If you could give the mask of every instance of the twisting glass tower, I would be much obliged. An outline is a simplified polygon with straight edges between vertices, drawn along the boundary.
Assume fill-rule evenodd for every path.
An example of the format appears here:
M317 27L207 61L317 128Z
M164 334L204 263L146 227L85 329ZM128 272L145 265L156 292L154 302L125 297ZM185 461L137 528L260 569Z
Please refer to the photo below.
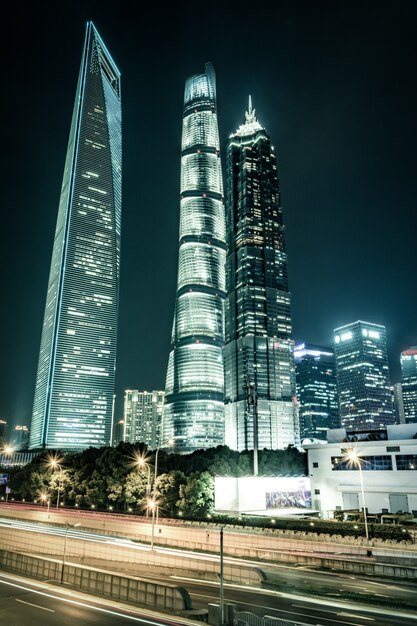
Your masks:
M298 428L294 408L295 386L291 317L283 218L281 210L276 158L269 136L256 119L250 100L244 124L230 137L227 148L226 177L226 226L228 251L226 264L225 343L224 353L225 375L225 443L230 447L238 450L263 448L274 449L285 447L298 441Z
M223 444L224 422L223 395L224 391L222 351L224 337L223 314L225 282L225 225L222 178L216 105L215 73L211 64L207 63L204 73L191 76L186 82L185 88L181 164L181 187L178 277L171 349L168 366L161 446L174 446L176 452L187 452Z
M110 441L115 372L119 277L121 210L121 111L120 74L109 53L93 24L88 22L67 152L52 256L36 383L30 438L30 448L54 448L73 450L94 446L108 445Z

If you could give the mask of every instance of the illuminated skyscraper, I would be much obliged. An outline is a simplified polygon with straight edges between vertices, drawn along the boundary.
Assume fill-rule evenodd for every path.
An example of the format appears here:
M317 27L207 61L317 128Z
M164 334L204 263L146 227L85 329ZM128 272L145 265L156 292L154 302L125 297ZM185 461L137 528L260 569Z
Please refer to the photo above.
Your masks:
M297 397L299 409L300 434L301 440L305 438L326 440L328 429L333 429L339 426L334 350L328 348L304 343L296 346L294 350Z
M88 22L64 170L49 280L39 358L30 435L30 449L53 448L64 450L79 450L92 446L110 445L115 370L119 280L121 209L121 109L120 74L109 53L93 24Z
M295 383L290 298L287 271L287 258L275 152L267 132L258 122L249 98L249 108L246 114L246 120L229 139L227 150L226 175L226 226L228 250L226 268L225 341L224 355L225 375L225 442L229 447L239 450L258 448L276 449L297 443L299 435L294 403L295 395Z
M124 401L124 428L123 441L127 441L133 443L139 442L144 443L151 449L155 449L159 447L160 439L160 430L165 391L152 391L152 392L133 390L126 390Z
M358 321L334 330L337 381L341 426L350 431L365 431L371 429L382 429L395 422L392 406L389 371L386 344L386 332L384 326L367 322Z
M401 353L401 381L402 395L405 423L417 423L417 346L414 346Z
M222 351L224 336L223 313L225 289L225 225L222 176L216 105L215 73L211 63L206 63L205 72L188 78L185 87L181 164L179 255L177 289L170 356L168 365L161 445L168 446L167 441L174 442L176 452L185 453L222 444L224 435L224 389Z

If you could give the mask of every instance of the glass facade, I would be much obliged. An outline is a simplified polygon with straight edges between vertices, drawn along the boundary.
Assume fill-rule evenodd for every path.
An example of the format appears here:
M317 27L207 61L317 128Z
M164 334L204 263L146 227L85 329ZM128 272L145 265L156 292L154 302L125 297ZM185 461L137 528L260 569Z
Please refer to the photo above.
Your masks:
M118 305L121 213L121 109L120 74L93 24L88 22L76 95L66 159L51 263L36 382L30 437L30 449L53 448L64 450L77 450L110 444L115 371Z
M278 449L297 442L299 437L295 406L295 383L291 315L283 218L281 209L276 156L269 137L256 119L250 100L246 120L230 138L227 146L226 179L226 226L228 251L226 265L225 338L224 357L225 379L225 442L230 448L238 450L252 449L257 442L259 449ZM256 392L257 430L254 440L254 410L249 410L247 397L249 384Z
M357 430L382 429L389 424L393 424L395 420L392 406L386 343L386 334L384 326L361 321L357 322L335 329L334 334L338 393L341 426L349 430Z
M161 440L161 447L174 447L176 453L186 453L223 444L224 438L224 388L222 350L224 335L225 260L226 252L222 177L216 103L215 74L212 65L207 62L204 73L191 76L186 82L185 89L182 137L178 279L171 347L166 382L166 391Z
M417 345L401 353L401 383L403 407L405 423L417 423Z
M124 414L123 423L124 427L123 440L133 443L139 442L144 443L151 449L155 449L159 447L161 422L165 395L165 391L152 391L152 392L133 390L126 390L124 400Z
M296 384L301 440L305 438L326 440L327 429L338 428L339 424L336 379L334 351L332 349L304 343L296 346L294 350L296 377Z

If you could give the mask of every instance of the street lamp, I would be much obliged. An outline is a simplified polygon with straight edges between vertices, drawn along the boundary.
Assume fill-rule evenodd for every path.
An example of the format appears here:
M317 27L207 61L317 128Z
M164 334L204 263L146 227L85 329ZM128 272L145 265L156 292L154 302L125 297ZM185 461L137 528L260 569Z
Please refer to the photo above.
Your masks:
M220 603L219 626L223 626L224 622L224 565L223 542L223 536L224 526L221 526L220 529Z
M48 455L45 465L49 469L53 472L58 471L60 472L60 475L58 483L57 494L57 499L56 508L59 508L59 503L60 495L62 484L62 475L63 471L62 468L62 464L63 458L56 455Z
M155 490L157 476L158 466L158 457L160 448L168 444L170 447L174 445L175 441L174 437L169 439L159 444L156 450L155 456L154 471L153 490L153 494Z
M81 522L74 525L72 525L67 522L65 522L66 526L65 532L64 545L62 563L61 573L60 584L63 584L65 560L67 543L68 531L69 527L75 528L79 526L80 526Z
M47 504L47 510L48 518L49 518L50 500L51 499L47 496L50 494L42 493L40 496L40 498L44 504L45 501Z
M148 457L142 455L138 453L135 455L135 459L134 464L138 467L143 470L147 469L148 473L147 485L146 492L148 496L150 495L151 487L150 471L151 469L150 465L148 461Z
M147 509L149 510L150 509L152 513L152 519L151 540L151 550L153 551L154 542L154 538L155 516L155 512L157 511L158 507L158 502L154 499L156 498L152 497L148 499Z
M366 540L369 541L369 537L367 520L367 516L365 504L364 486L363 483L362 468L363 458L358 454L356 449L352 449L346 453L346 457L349 463L355 466L359 469L360 483L361 485L362 503L365 527Z

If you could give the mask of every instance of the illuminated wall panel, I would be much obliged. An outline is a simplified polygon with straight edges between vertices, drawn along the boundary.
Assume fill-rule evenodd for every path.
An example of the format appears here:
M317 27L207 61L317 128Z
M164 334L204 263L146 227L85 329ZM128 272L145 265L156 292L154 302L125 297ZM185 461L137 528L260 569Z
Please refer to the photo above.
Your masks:
M119 282L121 203L121 109L120 74L95 27L88 22L65 165L52 257L38 365L30 437L30 449L49 448L76 450L110 444L115 371Z
M174 447L175 452L189 452L222 444L224 439L224 422L223 399L224 388L222 350L224 338L223 312L225 289L225 221L223 201L223 190L216 106L215 75L211 64L206 64L205 72L191 77L186 81L184 103L181 166L181 186L178 278L171 351L168 365L163 423L162 447Z

